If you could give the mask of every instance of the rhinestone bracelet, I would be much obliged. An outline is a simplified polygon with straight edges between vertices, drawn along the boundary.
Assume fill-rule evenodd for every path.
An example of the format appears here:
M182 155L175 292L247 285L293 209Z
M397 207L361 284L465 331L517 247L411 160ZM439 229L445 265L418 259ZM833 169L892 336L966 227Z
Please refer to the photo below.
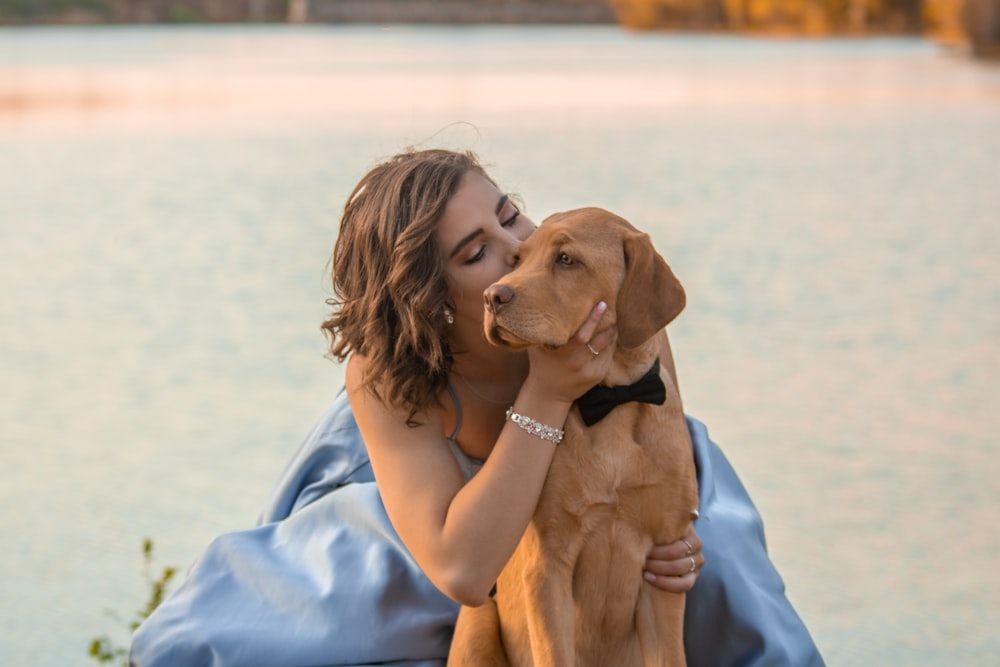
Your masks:
M512 405L506 412L506 419L512 422L530 434L544 440L559 444L564 436L564 430L545 425L535 420L515 412Z

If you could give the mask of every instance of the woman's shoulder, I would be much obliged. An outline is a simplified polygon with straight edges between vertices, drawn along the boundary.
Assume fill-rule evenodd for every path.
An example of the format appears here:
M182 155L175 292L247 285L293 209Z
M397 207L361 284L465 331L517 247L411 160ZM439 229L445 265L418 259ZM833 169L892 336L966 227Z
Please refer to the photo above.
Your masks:
M455 422L455 406L450 398L439 396L418 412L411 412L405 408L392 405L383 398L388 394L367 378L366 372L370 361L362 355L355 353L346 361L345 378L345 389L358 425L372 455L377 458L380 451L396 451L405 448L407 457L416 449L442 447ZM447 395L447 387L442 391Z

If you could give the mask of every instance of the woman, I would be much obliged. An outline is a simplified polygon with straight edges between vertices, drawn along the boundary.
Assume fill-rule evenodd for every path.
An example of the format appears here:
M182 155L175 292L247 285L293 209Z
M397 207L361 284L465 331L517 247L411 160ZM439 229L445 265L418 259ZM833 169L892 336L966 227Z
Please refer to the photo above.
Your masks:
M515 352L488 344L483 337L483 290L512 269L518 245L535 227L497 187L470 153L431 150L402 153L373 168L357 185L345 206L333 261L334 311L323 327L330 333L332 355L346 363L346 388L288 468L257 529L218 537L191 571L187 581L135 634L132 664L286 665L386 663L438 665L443 661L458 604L482 604L532 516L558 438L539 437L504 418L510 408L555 432L563 423L574 400L603 377L616 338L613 326L596 335L605 305L597 304L572 341L558 349ZM700 598L694 584L705 558L693 527L680 541L652 548L642 576L653 586L689 595L685 643L691 664L823 664L808 635L784 596L782 583L767 559L759 519L737 478L697 422L690 423L700 473L702 520L715 540L722 529L727 537L704 549L723 566ZM673 373L672 358L660 361Z

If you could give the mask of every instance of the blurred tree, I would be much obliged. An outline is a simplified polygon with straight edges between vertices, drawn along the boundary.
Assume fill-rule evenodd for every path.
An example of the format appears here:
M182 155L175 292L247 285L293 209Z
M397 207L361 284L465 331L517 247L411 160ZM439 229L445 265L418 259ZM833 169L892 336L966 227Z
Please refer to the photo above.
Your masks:
M727 26L729 22L724 0L611 0L611 4L621 24L631 28L641 29L660 28L722 28Z
M0 23L65 22L69 23L106 21L112 18L111 0L0 0Z
M508 22L542 20L558 7L560 16L587 16L586 21L607 21L610 13L623 25L635 29L729 30L817 35L838 34L925 34L952 44L968 43L976 56L995 56L1000 47L1000 0L455 0L448 2L419 0L0 0L0 23L113 23L286 21L290 22L371 20L462 21L455 13L458 7L468 8L464 20L502 20Z
M211 22L278 21L283 19L286 11L287 0L102 0L111 8L110 15L114 21L124 23L145 23L202 21Z
M923 7L922 25L925 32L934 38L950 44L957 44L963 41L964 32L962 24L962 16L964 0L925 0Z
M289 0L287 11L287 23L304 23L308 21L309 15L309 4L308 0Z
M729 29L759 32L789 32L809 34L848 33L894 33L917 34L923 30L926 18L925 2L936 3L931 14L939 24L958 24L951 18L957 14L959 0L608 0L623 25L638 29L662 27L670 28ZM996 2L1000 0L979 0L983 2Z
M986 58L1000 59L1000 0L966 0L962 14L962 23L969 40L974 55Z
M607 0L622 25L635 29L667 29L734 30L756 32L790 32L800 34L925 34L950 44L968 43L974 56L1000 59L1000 0Z

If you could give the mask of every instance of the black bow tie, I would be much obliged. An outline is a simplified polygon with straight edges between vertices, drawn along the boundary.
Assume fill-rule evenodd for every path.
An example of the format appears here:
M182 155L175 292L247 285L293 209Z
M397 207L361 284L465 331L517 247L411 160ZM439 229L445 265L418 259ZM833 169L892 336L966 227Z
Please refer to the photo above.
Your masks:
M595 424L612 411L616 406L629 402L635 401L661 405L665 402L666 396L665 386L659 374L660 364L657 358L648 372L633 384L610 387L599 385L592 388L576 401L582 418L587 426Z

